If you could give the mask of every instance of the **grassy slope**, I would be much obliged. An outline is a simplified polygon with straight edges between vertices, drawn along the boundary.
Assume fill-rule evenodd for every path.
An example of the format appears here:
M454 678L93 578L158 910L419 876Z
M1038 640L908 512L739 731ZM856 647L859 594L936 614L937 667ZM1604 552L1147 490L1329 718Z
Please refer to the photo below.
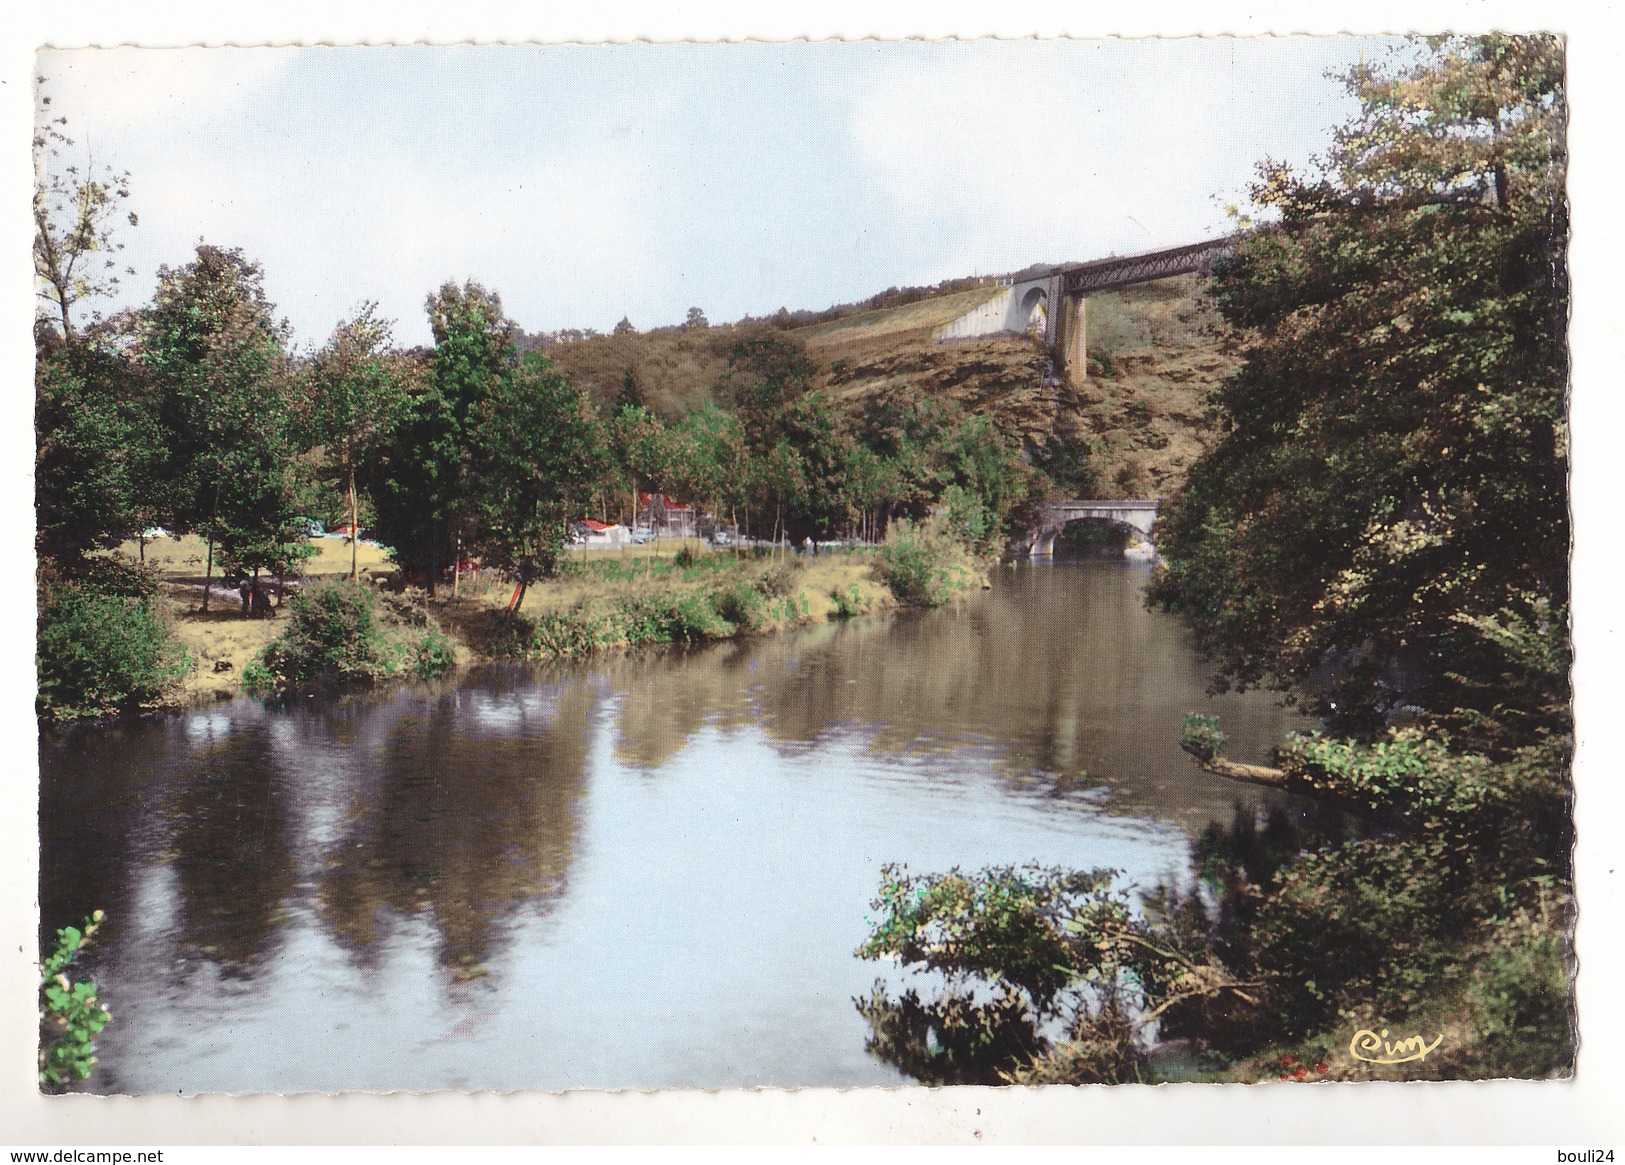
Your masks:
M883 335L896 335L900 333L918 333L920 338L926 338L965 313L990 301L1004 292L1002 287L989 285L927 299L894 308L879 309L858 313L823 323L796 329L793 333L809 346L836 346L857 343Z

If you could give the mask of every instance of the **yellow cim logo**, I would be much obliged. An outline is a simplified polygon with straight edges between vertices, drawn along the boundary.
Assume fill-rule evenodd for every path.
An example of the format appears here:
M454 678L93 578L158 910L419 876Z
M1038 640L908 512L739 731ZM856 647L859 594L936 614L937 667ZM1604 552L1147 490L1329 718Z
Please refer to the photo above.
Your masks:
M1354 1034L1349 1046L1349 1052L1353 1058L1366 1062L1380 1064L1395 1064L1422 1060L1442 1043L1443 1037L1442 1032L1430 1045L1420 1036L1414 1035L1389 1043L1389 1029L1382 1029L1380 1033L1362 1028Z

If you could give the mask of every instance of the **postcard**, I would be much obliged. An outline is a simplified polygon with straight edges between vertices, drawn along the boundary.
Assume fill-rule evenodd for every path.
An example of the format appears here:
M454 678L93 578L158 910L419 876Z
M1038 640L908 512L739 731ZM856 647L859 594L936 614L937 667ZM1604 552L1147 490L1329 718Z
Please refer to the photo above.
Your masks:
M1405 36L41 49L34 62L34 453L40 1091L114 1096L954 1087L1226 1085L1573 1079L1585 1030L1576 1000L1568 41L1540 32Z

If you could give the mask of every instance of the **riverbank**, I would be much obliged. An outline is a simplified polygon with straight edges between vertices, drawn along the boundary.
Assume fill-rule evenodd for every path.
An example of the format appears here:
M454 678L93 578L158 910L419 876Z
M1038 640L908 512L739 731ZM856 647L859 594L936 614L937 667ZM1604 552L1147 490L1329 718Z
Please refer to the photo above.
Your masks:
M380 597L376 617L385 635L411 635L432 627L451 640L458 664L570 657L601 651L761 634L903 606L878 569L881 553L874 548L836 549L809 556L786 551L718 549L695 538L616 548L569 548L556 576L532 584L513 613L514 583L489 570L460 578L455 597L444 584L432 598L420 588L404 587L382 548L362 544L358 554L359 580ZM285 629L286 617L244 619L239 597L214 578L207 612L202 611L204 546L198 539L166 539L146 547L146 561L159 577L159 600L167 622L194 662L174 701L185 704L231 698L244 692L243 673ZM318 551L289 590L344 578L350 566L350 546L337 539L312 539ZM943 570L931 602L952 601L984 585L984 573L966 558ZM126 557L136 559L136 545L120 548Z
M559 658L656 644L685 643L772 632L806 624L891 609L899 605L890 588L875 574L876 553L871 550L836 550L813 555L712 549L695 539L664 546L661 553L576 552L555 577L530 586L517 612L506 611L515 594L507 582L490 576L473 579L455 600L444 596L427 604L446 633L466 647L473 661Z

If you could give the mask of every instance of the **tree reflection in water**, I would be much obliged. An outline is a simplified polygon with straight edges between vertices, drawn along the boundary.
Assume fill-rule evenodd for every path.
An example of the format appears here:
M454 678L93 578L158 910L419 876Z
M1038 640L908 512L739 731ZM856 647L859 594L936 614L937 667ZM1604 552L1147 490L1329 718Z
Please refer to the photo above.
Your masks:
M1185 837L1229 813L1235 790L1194 772L1176 743L1185 711L1221 711L1238 756L1277 738L1294 722L1264 699L1209 698L1178 625L1139 606L1143 572L1112 565L1012 570L962 608L810 627L791 634L552 666L476 668L437 685L194 709L170 718L41 733L41 839L45 926L104 907L112 922L89 967L122 1021L107 1029L99 1088L512 1087L894 1083L900 1078L862 1050L873 1030L851 1007L872 971L853 957L879 862L1100 861L1154 875ZM941 1067L911 1054L949 1024L924 1001L889 1020L890 1062L925 1080ZM972 1074L1034 1043L1010 1006L965 1021L993 1051ZM570 1008L536 1008L527 995L538 988L569 993ZM781 1029L809 1033L803 1046L768 1038ZM500 1050L519 1038L532 1050L515 1062ZM1276 795L1261 789L1243 794L1253 808Z

